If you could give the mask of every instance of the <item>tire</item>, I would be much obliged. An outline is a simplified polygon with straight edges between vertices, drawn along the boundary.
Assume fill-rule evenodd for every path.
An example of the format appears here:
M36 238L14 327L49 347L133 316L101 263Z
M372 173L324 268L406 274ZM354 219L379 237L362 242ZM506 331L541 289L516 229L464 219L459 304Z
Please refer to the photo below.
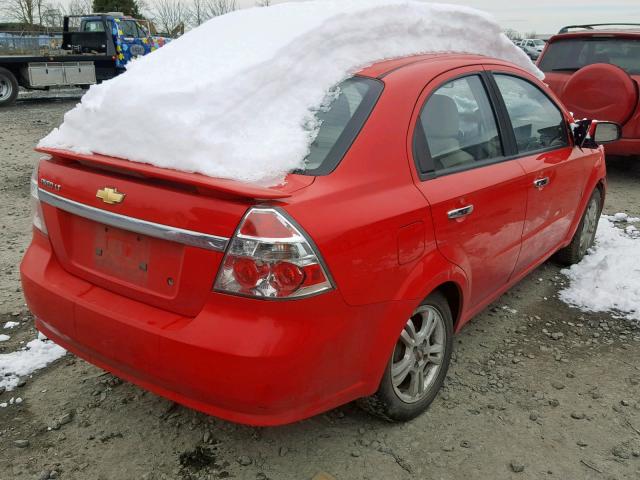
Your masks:
M554 260L563 265L568 266L578 263L582 260L594 243L598 224L602 208L602 197L600 191L596 188L590 198L577 230L568 246L558 251L554 256Z
M360 399L358 403L362 408L372 414L391 422L406 421L415 418L426 410L434 400L442 386L449 367L453 346L453 321L450 308L444 296L436 291L428 297L416 310L403 329L386 366L378 391L372 396ZM420 389L420 372L422 372L422 389ZM430 319L433 319L433 328L430 328ZM406 364L410 368L402 368Z
M19 88L18 83L13 73L6 68L0 67L0 107L12 105L15 102L18 95Z

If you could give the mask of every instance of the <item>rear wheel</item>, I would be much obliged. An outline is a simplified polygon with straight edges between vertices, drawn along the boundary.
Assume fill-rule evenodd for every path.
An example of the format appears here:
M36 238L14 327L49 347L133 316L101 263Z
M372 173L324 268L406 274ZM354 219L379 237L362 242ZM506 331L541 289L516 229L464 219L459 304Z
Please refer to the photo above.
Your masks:
M7 106L13 104L17 98L19 89L17 80L11 71L0 66L0 107Z
M578 263L582 260L594 243L598 224L601 212L601 193L597 188L592 194L577 230L570 244L556 253L555 260L564 265L572 265Z
M374 395L360 400L359 404L366 410L389 421L404 421L412 419L425 411L434 400L444 381L450 361L453 344L453 324L451 312L447 302L443 295L437 292L429 296L415 311L407 321L395 346L378 390Z

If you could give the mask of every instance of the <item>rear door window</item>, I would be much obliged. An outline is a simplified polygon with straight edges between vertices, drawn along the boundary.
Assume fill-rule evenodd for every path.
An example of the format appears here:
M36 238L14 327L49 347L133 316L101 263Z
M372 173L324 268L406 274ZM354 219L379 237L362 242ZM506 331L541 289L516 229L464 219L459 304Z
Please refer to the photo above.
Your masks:
M575 71L585 66L597 63L606 63L616 65L631 74L640 74L640 40L620 38L577 38L571 39L557 40L550 44L540 62L539 67L543 72L562 71Z
M353 77L343 82L330 94L334 97L327 108L321 108L316 114L316 118L319 125L315 139L311 145L306 161L304 173L314 175L323 175L333 171L349 148L362 128L373 108L382 90L382 83L372 79L361 77Z
M495 116L482 81L478 75L472 75L453 80L438 88L427 100L421 112L416 133L424 135L426 153L433 162L433 169L437 172L475 166L480 162L504 156ZM419 155L425 152L415 152Z
M568 142L567 130L564 117L558 107L536 86L521 78L510 75L500 74L494 74L494 77L505 104L515 135L518 153L528 153L567 146Z

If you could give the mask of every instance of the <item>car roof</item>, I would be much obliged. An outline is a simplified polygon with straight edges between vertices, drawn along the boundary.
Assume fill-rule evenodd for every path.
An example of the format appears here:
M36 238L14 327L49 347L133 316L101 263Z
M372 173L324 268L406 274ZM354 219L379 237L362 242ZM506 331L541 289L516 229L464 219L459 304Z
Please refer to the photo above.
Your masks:
M390 74L407 66L422 62L428 63L432 63L458 61L462 64L499 63L503 63L511 66L518 67L508 62L485 56L460 53L437 53L433 54L414 55L380 61L375 63L360 70L356 75L374 78L382 78Z

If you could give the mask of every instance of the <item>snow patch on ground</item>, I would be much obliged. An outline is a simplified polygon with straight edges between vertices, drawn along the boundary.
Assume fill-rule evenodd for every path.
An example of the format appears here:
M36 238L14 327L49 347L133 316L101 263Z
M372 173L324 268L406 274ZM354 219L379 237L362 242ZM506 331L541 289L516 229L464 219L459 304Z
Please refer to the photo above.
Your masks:
M5 323L3 328L6 329L11 329L21 324L19 322L9 321Z
M628 213L620 212L619 213L614 214L612 219L616 222L625 222L629 223L640 222L640 218L633 217L629 217Z
M2 342L6 341L10 339L10 336L2 334L0 334L0 342Z
M64 123L41 141L39 146L69 149L78 152L94 152L179 170L267 185L281 183L288 172L302 167L317 130L313 112L320 108L331 88L368 65L384 59L434 52L461 52L495 57L513 62L542 78L542 74L521 50L503 35L499 26L488 14L467 7L402 0L326 0L280 4L265 8L244 9L212 19L162 48L130 63L126 73L90 89L76 108L65 115Z
M14 389L18 385L19 378L30 374L37 370L43 368L50 363L65 355L66 351L61 347L48 340L40 333L37 338L27 343L24 349L17 351L4 354L0 354L0 387L4 387L9 391Z
M616 227L614 222L628 222L624 213L609 217L604 215L600 220L595 245L590 252L580 263L562 271L571 281L570 286L559 293L560 299L583 310L596 312L611 311L620 313L628 319L640 321L640 237L636 228L630 225L624 231Z

